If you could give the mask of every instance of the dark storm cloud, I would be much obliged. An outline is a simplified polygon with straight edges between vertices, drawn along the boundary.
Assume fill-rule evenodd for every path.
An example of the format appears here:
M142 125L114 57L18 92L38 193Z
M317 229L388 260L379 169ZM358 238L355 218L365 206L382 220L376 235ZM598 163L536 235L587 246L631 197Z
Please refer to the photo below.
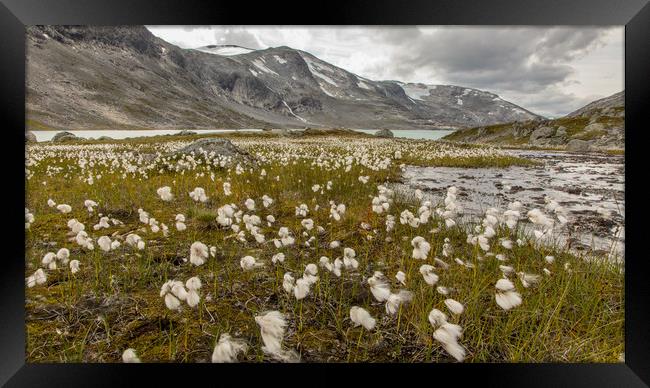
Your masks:
M603 29L559 29L553 30L538 28L445 28L429 34L413 29L398 31L387 31L385 36L389 42L401 43L393 53L392 72L403 78L408 78L417 72L429 71L438 77L453 83L481 88L489 87L503 89L531 92L539 91L551 85L565 81L575 70L567 63L586 53L600 42Z

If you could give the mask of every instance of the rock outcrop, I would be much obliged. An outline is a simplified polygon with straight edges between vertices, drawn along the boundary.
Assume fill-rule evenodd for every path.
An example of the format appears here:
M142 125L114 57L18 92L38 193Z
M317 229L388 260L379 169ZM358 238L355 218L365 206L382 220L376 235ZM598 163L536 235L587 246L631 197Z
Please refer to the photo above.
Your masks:
M78 140L82 139L72 133L65 131L58 133L54 135L51 141L54 142L61 142Z
M388 129L381 129L374 134L375 137L384 138L393 138L394 136L393 132Z

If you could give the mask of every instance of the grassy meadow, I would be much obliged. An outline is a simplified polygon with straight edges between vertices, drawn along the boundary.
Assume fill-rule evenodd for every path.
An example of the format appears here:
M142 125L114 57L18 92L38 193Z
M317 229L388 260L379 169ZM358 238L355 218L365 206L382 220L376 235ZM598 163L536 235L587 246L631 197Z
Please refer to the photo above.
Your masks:
M251 162L212 155L178 155L173 153L199 137L160 137L144 139L30 144L26 150L26 325L28 362L123 362L126 349L133 349L141 362L211 362L221 335L227 333L246 347L233 355L238 362L282 362L255 317L270 311L280 311L286 323L273 334L294 361L314 362L618 362L624 350L624 274L622 265L598 258L583 259L559 248L543 244L538 236L525 234L520 224L532 222L539 229L562 227L555 210L541 209L547 218L526 215L533 209L495 209L472 225L454 221L462 214L462 202L451 188L445 200L429 202L418 192L393 191L403 165L469 167L496 167L532 163L494 148L440 142L373 138L364 136L307 136L290 138L267 135L226 135L256 160ZM192 277L200 278L199 302L193 307L183 301L172 310L167 303L163 284L172 279L184 283ZM495 283L507 277L522 302L507 310L497 303ZM374 293L388 289L395 295L401 290L409 293L392 314ZM445 315L444 323L463 330L451 339L434 334L442 325L429 319L434 308ZM299 299L286 274L309 281L307 295ZM354 305L365 309L374 321L367 330L368 317L353 321L349 312ZM437 278L433 285L426 282L422 265L430 265ZM448 350L449 342L463 348L463 357L453 357ZM48 252L55 254L62 248L69 249L69 256L44 259ZM254 257L255 264L244 270L242 257ZM447 305L447 298L461 303L463 312ZM201 242L210 252L199 249L190 253L194 242ZM171 199L163 200L159 190L168 186ZM36 282L33 274L40 269L47 279ZM335 259L349 259L335 271ZM72 271L71 260L78 260L78 270ZM198 266L190 256L203 256ZM419 235L427 244L412 242ZM414 253L423 253L425 258L414 258ZM284 261L273 257L283 252ZM395 277L401 270L403 283Z

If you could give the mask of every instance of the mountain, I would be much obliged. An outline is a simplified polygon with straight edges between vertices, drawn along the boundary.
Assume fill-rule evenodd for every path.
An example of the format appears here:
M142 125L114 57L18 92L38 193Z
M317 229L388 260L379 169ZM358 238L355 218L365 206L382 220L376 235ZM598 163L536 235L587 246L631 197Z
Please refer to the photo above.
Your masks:
M359 76L321 60L309 53L284 46L259 50L230 45L211 45L193 49L182 49L154 36L143 26L98 27L80 26L29 26L27 30L27 77L26 94L27 126L35 129L198 128L340 127L408 129L457 128L533 119L539 117L489 92L449 85L408 84L396 81L374 81Z
M570 113L565 116L568 117L572 117L584 115L586 114L589 115L596 111L619 108L623 108L625 104L625 98L624 91L622 91L612 95L592 102L575 111Z
M486 143L504 145L525 145L541 147L564 148L571 150L582 151L594 149L624 149L625 121L624 90L611 96L594 101L575 111L563 117L552 120L534 120L463 129L446 136L445 140L475 143Z

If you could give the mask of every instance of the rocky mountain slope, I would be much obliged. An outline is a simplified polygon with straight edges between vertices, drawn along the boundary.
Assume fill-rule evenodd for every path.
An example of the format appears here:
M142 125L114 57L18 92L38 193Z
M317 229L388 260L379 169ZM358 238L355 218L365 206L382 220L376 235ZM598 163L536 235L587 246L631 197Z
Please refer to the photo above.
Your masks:
M506 145L525 145L541 147L564 148L577 151L586 151L592 149L624 149L625 118L624 91L591 103L561 118L550 120L535 120L463 129L446 136L446 140L476 143L488 143Z
M144 26L112 27L56 26L33 26L27 28L27 78L26 93L27 123L28 129L129 129L133 128L184 129L217 128L322 127L381 128L401 129L456 128L533 119L537 116L490 93L456 86L409 84L393 81L373 81L356 75L321 60L306 52L286 47L253 50L235 46L206 46L196 49L182 49L154 36Z

